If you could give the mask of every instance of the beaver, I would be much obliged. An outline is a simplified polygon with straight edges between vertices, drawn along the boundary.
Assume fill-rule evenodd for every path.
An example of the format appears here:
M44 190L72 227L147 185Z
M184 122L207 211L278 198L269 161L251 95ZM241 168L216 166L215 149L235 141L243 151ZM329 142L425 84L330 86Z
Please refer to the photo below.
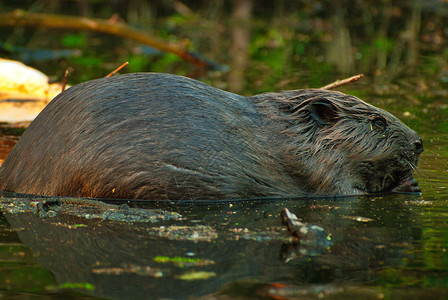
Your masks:
M267 197L339 196L399 192L421 192L412 175L423 149L422 139L396 117L353 96L339 92L320 89L307 89L273 92L246 97L218 89L186 77L157 73L135 73L88 81L72 87L55 97L30 125L6 159L0 169L0 190L30 194L103 198L174 200L223 199L241 199Z

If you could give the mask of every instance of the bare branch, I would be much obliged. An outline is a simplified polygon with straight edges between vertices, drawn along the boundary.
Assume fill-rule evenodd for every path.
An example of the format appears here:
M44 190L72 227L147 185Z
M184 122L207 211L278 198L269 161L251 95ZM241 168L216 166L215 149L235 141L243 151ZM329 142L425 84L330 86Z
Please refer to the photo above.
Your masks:
M69 69L66 69L63 80L61 84L61 92L62 92L66 89L67 81L69 73Z
M327 90L333 89L343 85L352 83L358 81L362 76L363 78L364 74L359 74L342 80L338 80L332 83L320 88L320 89Z
M145 32L133 28L122 22L117 21L115 17L108 20L87 18L74 16L36 13L32 13L18 9L8 13L0 13L0 26L25 26L32 27L38 26L42 27L86 30L95 31L130 39L140 43L160 50L166 52L172 53L184 60L193 64L198 68L203 69L212 69L216 67L214 63L202 58L196 54L187 51L185 43L179 43L175 44L166 42Z
M128 62L126 62L124 63L113 71L104 77L110 77L112 76L127 65L130 63Z

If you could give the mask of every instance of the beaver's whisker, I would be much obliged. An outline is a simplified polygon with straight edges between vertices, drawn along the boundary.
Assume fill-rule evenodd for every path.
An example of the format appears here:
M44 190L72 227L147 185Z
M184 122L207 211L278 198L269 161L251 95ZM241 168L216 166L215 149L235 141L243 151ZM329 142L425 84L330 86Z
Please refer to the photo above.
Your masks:
M406 161L406 162L412 170L413 171L415 172L416 170L415 166L413 165L414 164L408 161Z
M422 169L421 169L417 166L412 163L409 162L410 165L413 171L414 172L420 176L425 177L423 178L427 179L427 177L425 173L424 173Z

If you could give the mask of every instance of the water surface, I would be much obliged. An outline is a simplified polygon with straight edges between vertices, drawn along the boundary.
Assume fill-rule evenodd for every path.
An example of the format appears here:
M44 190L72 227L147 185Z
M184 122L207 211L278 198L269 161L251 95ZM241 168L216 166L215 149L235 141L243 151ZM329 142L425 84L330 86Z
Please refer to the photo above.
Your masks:
M46 296L70 292L114 299L133 299L184 298L214 294L225 294L231 299L234 295L242 296L293 299L300 295L317 298L325 294L341 300L349 296L374 299L385 297L393 299L440 298L448 295L448 266L447 247L448 211L446 207L446 191L439 191L438 196L392 195L381 197L357 197L334 199L294 199L232 202L216 204L169 204L165 203L131 204L131 208L84 208L66 204L36 208L32 201L40 198L18 198L11 194L3 195L1 224L2 290L9 295L21 295L31 292ZM304 222L321 226L326 234L315 239L293 240L280 222L280 211L286 207ZM148 216L135 213L143 208L147 211L158 208L171 213L155 220ZM126 220L122 215L133 215L134 219Z

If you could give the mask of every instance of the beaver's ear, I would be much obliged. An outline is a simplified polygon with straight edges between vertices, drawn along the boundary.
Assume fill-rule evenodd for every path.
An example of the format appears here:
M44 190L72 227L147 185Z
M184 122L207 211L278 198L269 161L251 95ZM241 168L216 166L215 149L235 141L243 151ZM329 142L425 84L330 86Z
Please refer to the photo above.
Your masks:
M328 124L336 122L338 118L338 111L336 107L329 101L325 99L318 99L320 100L315 100L311 102L308 106L308 109L310 113L310 116L317 122L321 124Z

